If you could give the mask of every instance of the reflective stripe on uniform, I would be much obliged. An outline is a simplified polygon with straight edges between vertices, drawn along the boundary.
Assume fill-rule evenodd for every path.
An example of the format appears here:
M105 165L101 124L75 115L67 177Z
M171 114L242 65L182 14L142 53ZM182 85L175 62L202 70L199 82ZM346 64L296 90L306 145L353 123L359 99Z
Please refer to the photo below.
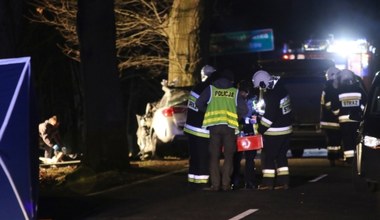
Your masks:
M341 146L327 146L327 150L330 151L337 151L341 150Z
M271 126L273 122L268 119L264 117L262 117L260 122L263 126L268 127L270 127Z
M347 122L358 122L355 120L353 120L349 118L349 115L341 115L343 116L339 116L339 122L341 123L344 122L342 123Z
M354 152L355 154L354 150L347 150L349 151L344 151L344 156L347 158L354 157Z
M292 133L292 126L285 126L287 127L272 128L272 127L267 130L264 134L267 135L273 135L271 136L279 135L283 135Z
M357 99L361 99L361 95L362 97L361 93L353 92L355 93L347 93L339 94L339 100Z
M273 169L264 169L262 170L263 176L263 177L270 178L274 178L275 176L275 170Z
M197 183L208 183L209 175L202 175L188 174L188 182Z
M322 121L320 122L321 128L334 129L339 129L340 126L339 123L335 122L330 122Z
M289 175L289 168L287 167L281 167L277 169L277 174L278 176L285 175Z
M326 109L330 109L331 107L331 101L330 101L326 103L325 104Z
M193 91L192 92L191 90L190 95L196 98L197 99L198 99L200 95L196 93Z
M207 138L209 138L209 130L196 127L192 126L188 124L185 124L184 128L184 132L188 133L189 134L193 134L191 135Z
M210 112L206 113L205 118L203 123L206 124L210 124L214 125L219 124L224 124L222 123L216 123L222 121L223 121L232 126L235 128L238 128L237 114L224 110L220 110L218 111ZM215 117L218 115L223 115L220 117ZM212 118L208 118L206 117L211 117L209 116L213 116Z

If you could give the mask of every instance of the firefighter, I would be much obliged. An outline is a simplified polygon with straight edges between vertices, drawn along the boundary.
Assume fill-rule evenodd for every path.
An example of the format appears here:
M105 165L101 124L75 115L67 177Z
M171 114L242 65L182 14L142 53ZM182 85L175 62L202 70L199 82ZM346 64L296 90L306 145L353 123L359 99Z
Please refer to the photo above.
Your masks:
M209 146L210 156L210 174L211 186L209 189L213 191L218 191L220 190L227 191L231 189L231 176L233 169L233 157L236 150L236 135L238 132L238 120L244 117L248 111L244 98L238 95L238 90L233 86L234 76L232 72L228 70L224 70L220 75L220 77L216 80L206 89L200 95L196 102L196 106L202 111L206 111L203 123L203 127L208 129L210 132L210 142ZM224 161L223 166L220 173L220 156L223 149Z
M209 141L209 132L207 129L203 129L202 125L204 117L204 112L198 110L195 104L202 91L210 85L215 75L216 69L209 65L205 65L201 70L201 83L195 85L190 94L188 102L188 109L186 122L184 126L184 132L188 135L189 151L189 159L188 182L196 184L195 186L205 187L205 184L207 184L209 179L209 153L208 149Z
M287 156L287 152L289 149L289 142L292 131L292 110L289 95L282 82L280 77L271 75L267 72L263 70L259 70L254 74L252 79L254 88L258 88L264 91L263 98L265 105L265 113L259 118L258 129L258 133L263 134L263 141L264 145L262 151L262 168L263 178L261 183L258 188L260 190L285 189L289 189L289 172Z
M338 90L337 94L332 101L332 110L334 114L338 116L339 123L342 137L343 151L346 162L351 165L353 160L355 149L359 126L364 109L367 102L367 96L366 92L358 80L353 72L347 69L344 69L338 73L336 78L338 85Z
M332 113L331 108L331 101L337 94L338 83L336 79L337 74L341 71L335 67L330 67L326 72L325 77L326 75L326 81L324 89L321 95L321 119L320 123L321 127L325 132L327 140L327 153L328 151L327 157L329 160L331 166L335 166L335 160L339 159L341 154L341 137L340 128L339 124L338 117Z

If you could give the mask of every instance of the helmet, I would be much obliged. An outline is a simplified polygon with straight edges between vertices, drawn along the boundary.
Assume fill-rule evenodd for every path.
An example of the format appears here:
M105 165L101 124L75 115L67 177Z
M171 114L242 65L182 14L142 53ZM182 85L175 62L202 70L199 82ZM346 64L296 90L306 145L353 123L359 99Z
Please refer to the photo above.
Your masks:
M347 69L344 69L337 74L337 78L339 82L340 85L353 85L355 82L355 75L352 71Z
M209 65L205 65L201 70L201 80L204 81L210 76L212 76L210 75L216 71L216 69L215 68Z
M325 75L327 80L333 80L335 79L338 72L339 72L341 71L337 68L333 66L334 67L331 67L327 70Z
M253 75L252 80L254 88L259 88L257 87L263 88L267 88L269 85L271 78L272 78L270 74L267 72L263 70L259 70Z

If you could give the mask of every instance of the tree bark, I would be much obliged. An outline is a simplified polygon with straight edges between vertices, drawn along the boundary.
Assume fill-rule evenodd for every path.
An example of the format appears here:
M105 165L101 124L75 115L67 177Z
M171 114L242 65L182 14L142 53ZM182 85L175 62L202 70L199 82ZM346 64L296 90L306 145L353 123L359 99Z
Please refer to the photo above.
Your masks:
M19 56L19 50L18 46L20 37L22 22L23 4L24 0L0 0L0 40L1 44L0 49L0 58L11 58Z
M179 0L174 0L168 23L168 28L169 46L170 50L169 55L169 64L168 83L178 87L192 86L200 79L199 74L201 67L207 59L209 35L208 27L209 22L208 18L211 16L205 16L205 12L209 12L212 1L200 0L189 0L185 1Z
M128 149L126 140L124 107L123 107L120 82L118 78L116 57L115 40L115 29L114 2L111 0L78 0L77 30L80 44L81 64L84 81L85 131L85 141L84 164L97 171L101 170L119 168L123 169L129 165L128 156Z

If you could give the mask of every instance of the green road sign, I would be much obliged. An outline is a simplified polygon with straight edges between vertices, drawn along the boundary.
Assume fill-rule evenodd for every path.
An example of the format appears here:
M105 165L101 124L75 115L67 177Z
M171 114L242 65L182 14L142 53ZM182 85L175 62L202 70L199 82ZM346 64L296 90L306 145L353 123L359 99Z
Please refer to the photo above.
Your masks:
M260 29L262 30L257 30L241 32L234 32L215 34L211 34L210 45L210 55L220 55L238 53L258 52L267 51L274 51L274 46L273 29Z

